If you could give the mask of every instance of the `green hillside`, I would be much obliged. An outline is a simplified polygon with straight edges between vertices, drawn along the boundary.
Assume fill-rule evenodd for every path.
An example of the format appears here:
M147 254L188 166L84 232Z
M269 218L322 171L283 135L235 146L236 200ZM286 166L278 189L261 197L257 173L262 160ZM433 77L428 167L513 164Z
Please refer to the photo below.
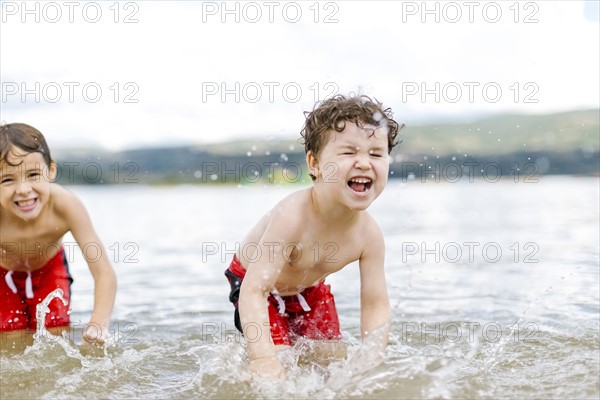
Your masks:
M544 115L506 115L482 119L471 123L437 124L418 126L407 126L402 133L403 142L401 151L413 154L424 153L433 153L441 155L458 154L473 154L482 155L503 154L526 151L573 151L583 149L592 152L599 151L599 140L600 110L586 110Z
M470 123L451 123L408 126L402 130L399 138L402 142L393 152L393 162L390 166L390 177L422 176L429 175L435 170L445 171L449 165L455 170L466 165L494 164L494 168L501 170L503 175L516 168L527 169L538 174L563 174L600 175L600 110L585 110L543 115L505 115L486 118ZM161 147L111 152L95 149L65 149L53 151L53 156L58 162L61 173L60 183L108 184L113 183L271 183L280 182L291 171L303 178L292 182L309 182L302 139L298 136L285 139L262 138L239 140L215 144L200 144L181 147ZM93 174L101 169L101 177Z

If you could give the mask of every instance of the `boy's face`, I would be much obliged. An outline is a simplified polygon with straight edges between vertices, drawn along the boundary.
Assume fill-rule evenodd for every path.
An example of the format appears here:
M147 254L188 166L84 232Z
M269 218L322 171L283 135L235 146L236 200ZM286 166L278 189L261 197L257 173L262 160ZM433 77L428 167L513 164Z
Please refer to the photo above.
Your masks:
M14 148L9 154L8 163L0 160L0 206L7 212L24 220L32 220L39 216L50 195L50 184L56 175L56 167L54 163L49 166L45 164L42 154L36 152L28 153ZM9 164L18 164L14 166Z
M354 122L345 121L345 129L341 132L330 131L328 141L316 157L309 152L307 159L311 173L317 177L316 184L320 184L334 195L341 202L353 210L364 210L381 194L387 183L389 168L388 143L387 132L385 128L376 128L370 125L358 126Z

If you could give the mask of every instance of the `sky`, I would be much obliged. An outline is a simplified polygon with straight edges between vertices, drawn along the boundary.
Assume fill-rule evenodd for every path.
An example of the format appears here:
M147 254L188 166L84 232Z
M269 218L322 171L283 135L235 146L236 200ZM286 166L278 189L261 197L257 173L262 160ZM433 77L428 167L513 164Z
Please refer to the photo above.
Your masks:
M27 122L46 135L51 147L98 147L114 150L142 147L194 145L246 138L298 136L304 120L303 112L311 110L315 103L335 93L370 95L392 108L396 120L410 125L447 121L470 121L486 115L504 113L545 113L600 107L599 4L593 1L312 1L105 1L1 1L0 50L0 122Z

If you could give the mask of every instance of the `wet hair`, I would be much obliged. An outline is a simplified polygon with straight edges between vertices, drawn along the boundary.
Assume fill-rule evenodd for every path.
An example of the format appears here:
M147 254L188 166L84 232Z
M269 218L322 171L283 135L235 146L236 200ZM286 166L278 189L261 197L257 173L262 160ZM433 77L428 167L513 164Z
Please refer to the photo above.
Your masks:
M26 124L20 123L6 124L0 126L0 162L4 162L14 167L19 164L11 164L8 160L9 155L14 155L14 147L29 153L37 152L42 155L46 164L50 166L52 162L50 151L46 141L42 133L36 129Z
M364 95L354 97L338 94L315 105L313 111L305 113L306 118L305 123L300 133L304 141L305 152L311 151L317 156L328 140L330 131L342 132L345 128L345 121L354 122L357 126L372 125L378 128L383 127L387 128L388 146L388 154L391 153L393 147L399 143L395 140L400 130L405 124L400 125L392 118L393 114L390 108L384 108L383 104Z

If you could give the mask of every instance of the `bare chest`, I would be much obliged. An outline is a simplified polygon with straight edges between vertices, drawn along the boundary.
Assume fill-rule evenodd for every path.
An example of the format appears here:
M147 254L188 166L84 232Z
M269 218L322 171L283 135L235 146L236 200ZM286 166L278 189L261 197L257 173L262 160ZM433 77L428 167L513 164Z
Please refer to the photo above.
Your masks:
M345 242L334 240L329 241L300 243L296 245L286 258L286 264L279 276L276 286L281 295L286 295L295 294L308 287L314 286L325 279L325 277L340 270L350 263L359 259L360 255L360 250L356 244L349 241Z
M62 245L61 240L67 230L62 224L56 226L44 224L33 224L25 228L16 228L3 223L0 229L0 266L6 269L20 271L31 271L36 270L44 266L58 251Z

